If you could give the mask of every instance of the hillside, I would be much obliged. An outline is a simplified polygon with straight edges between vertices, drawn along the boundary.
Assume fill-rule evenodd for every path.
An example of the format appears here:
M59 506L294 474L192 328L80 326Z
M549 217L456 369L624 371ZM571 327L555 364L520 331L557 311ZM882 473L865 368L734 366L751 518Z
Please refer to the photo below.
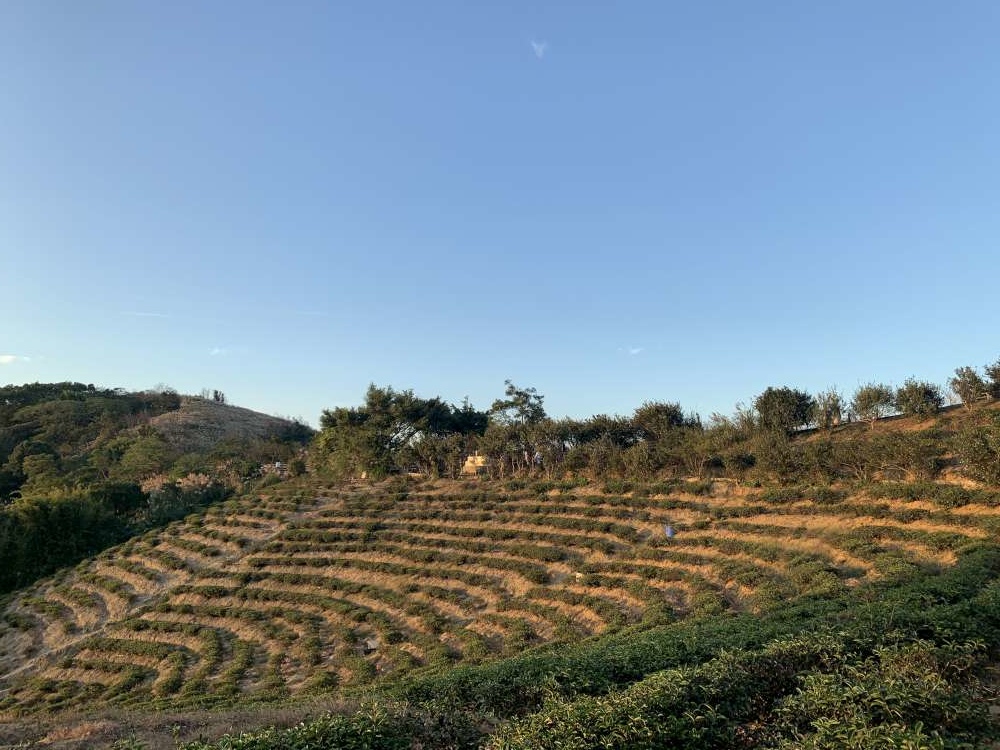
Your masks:
M302 481L227 502L129 542L18 594L7 607L0 643L0 668L4 675L0 719L10 722L41 712L88 712L97 704L139 710L176 710L231 704L236 697L267 702L298 696L353 694L358 687L391 683L397 678L517 655L530 646L662 626L686 618L766 614L788 602L830 598L920 573L935 574L953 567L963 549L995 538L1000 528L1000 494L968 492L966 505L913 494L913 485L887 485L860 492L830 488L755 490L724 482L676 482L630 489L572 482L499 485L473 482L393 480L382 485L320 488Z
M200 397L184 396L172 391L133 392L68 382L0 387L0 503L19 497L50 494L54 490L98 485L103 482L140 482L158 473L180 476L195 470L210 474L219 462L234 455L262 461L288 457L281 445L304 444L313 432L303 424Z
M473 409L370 386L364 408L323 413L323 429L310 446L311 473L288 479L258 473L261 462L292 456L306 469L294 443L271 437L287 426L224 404L186 397L151 415L141 398L126 402L124 431L104 434L78 459L69 450L47 463L15 450L35 491L3 509L6 570L20 577L41 550L62 550L61 569L47 579L38 564L5 601L0 632L0 741L70 748L126 744L156 748L320 716L293 729L225 738L218 747L512 748L574 747L975 747L998 733L1000 636L1000 475L998 402L802 430L717 418L706 428L672 404L644 404L631 419L595 417L585 422L497 420ZM82 492L38 482L37 466L106 472L107 479ZM59 434L52 419L23 422L23 404L6 410L34 430L83 442L88 422ZM468 445L484 449L485 475L452 478ZM79 392L84 404L31 407L30 416L88 410L90 390ZM526 410L541 397L509 386ZM362 481L348 478L360 470L388 478ZM394 473L414 464L425 473ZM119 396L102 394L101 410Z
M67 382L0 387L0 594L13 591L145 531L157 528L259 481L280 462L296 471L305 470L301 454L312 433L307 426L202 398L183 397L173 391L135 392Z
M268 415L245 408L197 397L183 396L178 409L152 417L147 423L174 448L181 453L206 452L227 441L265 440L284 437L302 426L288 419Z

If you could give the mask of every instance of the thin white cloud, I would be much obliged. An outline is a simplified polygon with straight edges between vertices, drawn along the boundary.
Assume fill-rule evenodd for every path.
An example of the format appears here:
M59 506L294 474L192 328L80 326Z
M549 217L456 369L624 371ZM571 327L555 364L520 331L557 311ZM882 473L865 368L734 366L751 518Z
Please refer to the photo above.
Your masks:
M126 311L121 314L130 316L139 317L166 318L170 316L164 313L143 311Z
M627 350L629 355L633 356L637 355L643 351L643 347L631 347Z
M20 362L26 362L30 361L30 357L8 354L2 354L0 357L0 365L8 365Z
M209 351L210 356L220 356L228 354L228 349L223 347L215 347Z
M530 43L535 55L538 59L542 59L546 54L548 46L548 42L543 40L541 41L531 40Z

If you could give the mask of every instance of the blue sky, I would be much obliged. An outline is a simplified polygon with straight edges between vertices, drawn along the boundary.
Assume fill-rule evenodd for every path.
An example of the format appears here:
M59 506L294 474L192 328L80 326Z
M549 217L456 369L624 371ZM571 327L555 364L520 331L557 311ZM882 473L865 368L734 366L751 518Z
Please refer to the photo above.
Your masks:
M847 394L874 378L898 384L911 375L943 384L957 365L982 365L1000 357L994 300L1000 272L1000 5L993 2L685 3L246 2L11 1L0 6L0 383L70 380L139 389L165 383L183 392L219 388L236 404L316 422L322 408L360 403L369 381L487 408L507 379L539 389L552 416L629 413L645 400L672 400L705 416L748 401L771 384L817 391L834 384Z

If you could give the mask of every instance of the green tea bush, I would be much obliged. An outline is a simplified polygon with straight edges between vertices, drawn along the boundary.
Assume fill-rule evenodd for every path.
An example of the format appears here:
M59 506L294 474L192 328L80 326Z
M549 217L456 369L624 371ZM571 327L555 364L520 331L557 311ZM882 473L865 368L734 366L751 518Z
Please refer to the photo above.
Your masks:
M779 748L883 747L955 748L972 746L991 731L991 725L983 696L985 689L973 672L987 660L983 643L969 642L939 646L926 641L878 647L873 655L862 661L840 665L831 672L819 672L807 675L797 693L786 698L778 710L773 733L784 736Z
M641 750L675 746L689 748L734 747L738 725L769 710L780 697L792 693L802 672L842 658L843 645L833 637L817 636L777 642L760 651L729 651L700 666L674 669L655 674L622 691L602 696L551 702L536 713L502 728L488 745L493 750L543 750L547 748L615 748Z
M787 504L805 500L812 500L821 505L834 505L844 500L849 495L846 491L832 488L824 485L795 485L787 487L773 487L756 494L748 496L747 502L759 501L773 505Z
M962 469L970 476L981 481L994 485L1000 484L1000 415L994 415L983 423L969 425L960 431L953 439L953 448L959 459Z
M971 488L925 481L923 482L901 483L888 482L870 485L865 488L866 494L873 498L890 498L913 501L920 500L930 500L940 507L947 508L954 508L972 504L991 506L1000 505L1000 493L995 490Z

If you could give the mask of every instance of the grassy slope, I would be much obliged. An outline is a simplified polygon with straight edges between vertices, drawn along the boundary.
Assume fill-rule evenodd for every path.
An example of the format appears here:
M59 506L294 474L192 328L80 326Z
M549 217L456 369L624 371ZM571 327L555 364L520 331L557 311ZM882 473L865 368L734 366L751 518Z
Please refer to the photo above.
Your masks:
M293 424L290 420L263 414L249 409L185 395L182 400L180 409L152 418L149 423L172 446L183 452L208 452L225 439L264 439L280 434Z
M218 730L221 715L245 725L287 720L350 700L373 685L418 702L444 694L476 710L478 732L497 717L541 707L538 699L524 698L527 685L564 701L567 712L604 710L578 699L636 683L628 699L647 707L642 678L651 671L711 662L722 647L756 649L789 632L851 622L861 603L878 603L905 584L949 574L966 551L994 539L1000 528L1000 510L987 492L964 504L889 487L874 493L835 491L760 492L720 483L650 487L623 497L592 486L527 486L517 490L481 484L408 482L344 490L289 484L267 497L242 498L110 552L22 593L8 604L0 648L7 739L46 735L68 746L114 736L126 721L164 727L148 710L181 711L177 736ZM199 706L230 706L237 700L281 701L285 708L248 713L199 712ZM594 644L497 662L543 643L577 642ZM540 742L530 725L511 727L496 742ZM529 701L524 705L485 705L484 692ZM412 726L426 718L397 713L382 719ZM661 531L668 522L680 532L669 542ZM798 616L787 606L792 600L804 603ZM548 717L569 727L565 714ZM900 603L893 618L910 611ZM935 603L951 606L939 593Z

